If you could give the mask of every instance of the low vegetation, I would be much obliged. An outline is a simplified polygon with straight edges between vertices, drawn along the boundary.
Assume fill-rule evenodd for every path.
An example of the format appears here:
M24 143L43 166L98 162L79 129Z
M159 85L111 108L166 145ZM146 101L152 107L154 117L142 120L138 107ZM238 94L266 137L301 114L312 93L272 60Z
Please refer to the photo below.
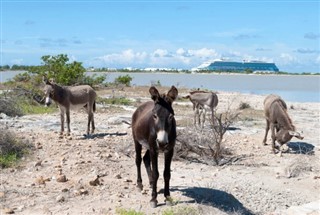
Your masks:
M1 168L4 168L9 167L14 165L24 156L30 153L31 150L33 146L27 141L19 138L15 133L13 133L4 128L0 128L0 164Z

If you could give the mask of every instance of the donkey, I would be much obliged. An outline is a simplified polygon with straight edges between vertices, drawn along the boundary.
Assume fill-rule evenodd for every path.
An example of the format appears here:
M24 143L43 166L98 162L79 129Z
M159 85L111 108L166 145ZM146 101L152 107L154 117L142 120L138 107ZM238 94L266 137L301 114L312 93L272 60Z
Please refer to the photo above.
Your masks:
M187 98L191 101L193 105L194 115L194 123L195 127L198 121L199 126L203 128L204 127L206 112L208 110L212 111L211 112L211 119L214 124L214 116L215 108L217 107L218 103L218 98L217 94L213 92L199 91L192 91L194 92L190 92L190 94L182 98ZM201 114L202 116L202 122L200 122Z
M166 96L165 94L160 95L158 91L155 87L150 87L149 92L153 101L146 102L137 108L132 117L132 133L135 146L137 173L137 186L140 191L143 189L141 174L141 165L142 157L141 159L142 148L147 149L143 157L143 161L148 175L150 187L152 185L152 197L150 201L151 207L155 208L157 205L157 182L159 177L158 164L158 152L164 152L165 165L164 168L164 195L166 200L166 204L170 205L170 199L169 182L171 177L170 168L173 155L176 137L176 123L172 106L173 101L178 97L178 91L173 85Z
M88 114L88 119L87 130L86 134L89 135L90 131L90 122L92 127L91 133L94 133L95 128L94 121L94 117L93 113L96 108L95 100L97 95L93 88L88 85L72 86L60 86L56 84L52 81L48 81L44 76L43 81L45 84L44 92L46 97L45 104L48 107L51 103L51 99L55 101L58 105L60 110L61 128L60 135L62 135L64 131L64 114L66 114L67 122L67 135L70 135L70 109L76 109L85 108Z
M279 95L270 94L265 98L264 103L264 108L266 123L265 135L263 140L263 144L266 145L266 141L269 129L271 129L272 149L273 153L275 153L275 142L277 141L281 146L286 143L290 141L294 137L300 139L304 139L299 133L295 131L295 127L292 123L292 121L289 116L287 112L287 106L283 99Z

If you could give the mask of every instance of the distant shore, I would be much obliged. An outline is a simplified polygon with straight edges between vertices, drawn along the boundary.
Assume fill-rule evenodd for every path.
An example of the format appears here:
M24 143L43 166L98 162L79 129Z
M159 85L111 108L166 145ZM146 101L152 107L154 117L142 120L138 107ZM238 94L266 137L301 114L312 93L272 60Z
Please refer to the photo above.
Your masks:
M132 76L131 86L148 86L152 85L169 86L174 85L178 87L183 87L193 89L200 89L216 91L236 92L250 94L264 95L272 93L278 94L287 100L295 102L320 102L320 75L308 75L278 74L257 74L253 73L249 74L235 73L183 73L151 72L87 72L87 75L100 75L105 74L107 77L105 82L113 82L117 77L127 75ZM0 72L0 83L6 82L18 74L26 71L9 71L5 72Z

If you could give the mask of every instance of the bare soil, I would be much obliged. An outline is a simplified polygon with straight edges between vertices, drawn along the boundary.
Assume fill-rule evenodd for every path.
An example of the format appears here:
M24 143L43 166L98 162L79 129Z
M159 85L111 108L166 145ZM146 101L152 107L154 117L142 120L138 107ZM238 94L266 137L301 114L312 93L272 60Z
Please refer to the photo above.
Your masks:
M1 214L13 212L19 214L115 214L120 209L129 209L149 214L163 214L171 210L178 214L284 214L289 207L302 205L320 200L320 164L319 160L320 148L320 103L297 103L287 102L289 113L297 130L303 132L304 140L292 139L288 146L289 151L280 155L271 153L270 134L267 147L262 145L265 126L263 115L263 96L235 93L218 92L219 102L217 112L222 113L229 109L237 111L241 102L248 103L252 108L241 110L240 118L224 136L223 148L234 161L221 166L209 165L193 160L176 160L172 161L171 184L171 196L175 206L165 206L163 192L163 156L159 156L160 174L158 185L159 194L158 198L159 204L157 208L150 208L149 203L151 195L145 170L142 166L144 189L141 193L136 188L136 173L134 149L130 126L122 121L130 122L132 113L137 106L119 106L99 105L95 114L96 130L95 134L85 139L84 134L86 129L87 117L84 112L71 112L71 136L59 137L60 121L58 110L55 114L31 115L14 118L2 116L1 121L2 129L7 128L34 144L35 150L23 159L17 166L1 170L1 188L0 192ZM108 97L126 97L138 102L150 100L148 87L131 87L119 89L106 89L98 91L99 96ZM179 99L174 104L178 130L189 129L199 133L201 131L193 127L193 115L191 102ZM179 96L187 95L188 89L179 89ZM170 88L160 87L159 92L165 92ZM205 129L210 129L208 124Z

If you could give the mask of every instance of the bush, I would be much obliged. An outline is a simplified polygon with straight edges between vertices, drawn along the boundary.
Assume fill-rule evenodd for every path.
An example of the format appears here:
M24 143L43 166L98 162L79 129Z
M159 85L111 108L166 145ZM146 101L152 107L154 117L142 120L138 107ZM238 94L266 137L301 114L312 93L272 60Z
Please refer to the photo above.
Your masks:
M24 155L28 154L32 146L29 142L23 141L15 136L15 134L8 131L1 127L0 132L0 164L1 168L4 168L9 167L13 165L18 162L18 160L24 156Z
M4 113L5 115L13 117L18 116L22 116L23 114L22 110L19 107L16 102L12 99L10 99L0 98L0 113Z
M116 82L114 83L118 85L120 84L124 84L126 86L130 86L131 84L131 82L133 78L129 75L124 75L126 76L120 76L116 78L114 82Z
M239 110L242 110L247 109L252 107L247 103L243 102L242 102L241 102L239 106Z

